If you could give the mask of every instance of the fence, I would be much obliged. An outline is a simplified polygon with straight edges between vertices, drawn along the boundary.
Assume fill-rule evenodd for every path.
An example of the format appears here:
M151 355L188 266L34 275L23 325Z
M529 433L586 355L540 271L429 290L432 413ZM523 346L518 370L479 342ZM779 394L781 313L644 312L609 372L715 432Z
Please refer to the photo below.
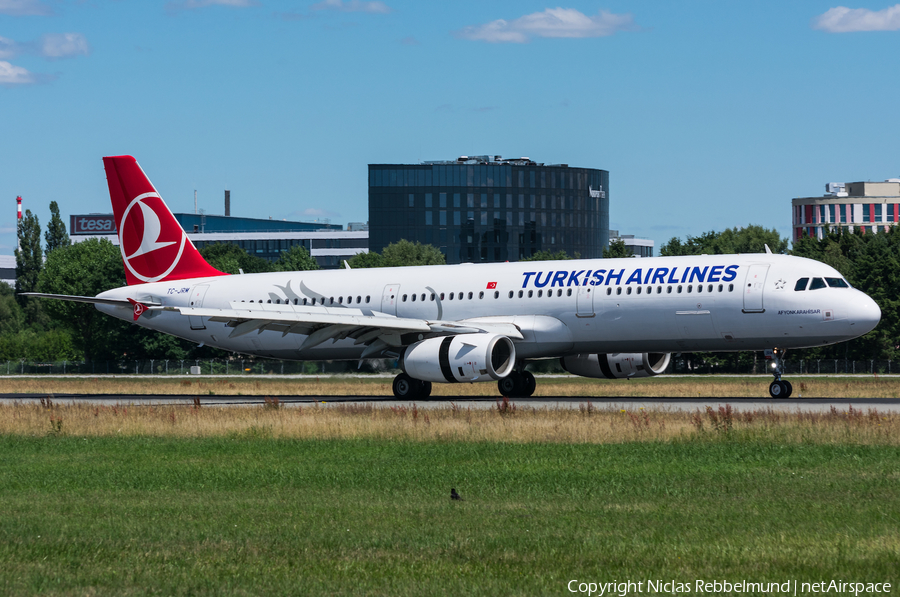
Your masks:
M198 370L203 375L248 375L261 374L288 375L305 374L309 375L363 372L368 373L397 370L397 362L393 360L367 360L360 366L357 361L292 361L249 359L173 360L150 359L146 360L96 361L89 363L70 361L36 361L20 360L0 361L0 375L64 375L68 374L111 375L186 375ZM899 374L900 367L889 360L801 359L784 361L784 375L845 374ZM755 362L739 363L726 363L709 360L700 361L674 356L665 373L670 375L689 374L770 374L772 363L760 357ZM557 360L536 361L529 369L543 373L563 373Z
M70 374L91 375L187 375L197 371L204 375L227 375L279 374L289 375L302 374L306 375L382 371L393 365L395 361L366 361L361 368L357 362L339 361L335 362L291 361L250 359L220 359L182 360L148 359L144 360L97 361L87 363L80 361L34 361L22 360L0 361L0 375L66 375Z
M900 366L888 360L805 359L789 360L785 359L783 363L783 375L854 374L900 374ZM686 359L673 357L666 374L769 374L773 372L774 362L760 358L755 362L740 363L736 364L707 361L695 364Z

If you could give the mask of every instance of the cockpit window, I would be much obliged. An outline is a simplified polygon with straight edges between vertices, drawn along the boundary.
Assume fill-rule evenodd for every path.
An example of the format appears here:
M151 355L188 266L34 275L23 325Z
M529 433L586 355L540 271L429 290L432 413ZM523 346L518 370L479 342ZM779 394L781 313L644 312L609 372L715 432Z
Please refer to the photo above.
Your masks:
M813 278L809 288L809 290L814 290L824 288L826 288L826 282L821 278Z
M796 282L794 290L797 291L805 291L809 280L809 278L801 278Z
M849 284L845 280L841 278L824 278L829 287L836 288L848 288Z

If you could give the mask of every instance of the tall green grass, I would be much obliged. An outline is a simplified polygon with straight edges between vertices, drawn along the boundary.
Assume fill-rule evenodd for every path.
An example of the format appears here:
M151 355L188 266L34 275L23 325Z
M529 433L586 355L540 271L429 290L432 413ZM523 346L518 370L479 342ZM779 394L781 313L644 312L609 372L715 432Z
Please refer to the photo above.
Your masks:
M417 441L277 439L255 429L231 436L198 438L156 437L0 436L0 594L22 595L259 595L292 594L427 595L565 594L568 580L722 579L764 581L848 579L897 582L900 557L900 451L892 446L824 445L720 438L604 445ZM450 487L456 487L465 501L450 501Z

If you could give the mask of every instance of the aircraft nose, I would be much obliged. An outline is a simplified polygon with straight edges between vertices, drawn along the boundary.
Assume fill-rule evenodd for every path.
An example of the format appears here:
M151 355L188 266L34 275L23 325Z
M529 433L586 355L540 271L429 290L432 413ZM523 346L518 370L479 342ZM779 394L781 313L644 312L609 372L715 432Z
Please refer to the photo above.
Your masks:
M880 321L882 313L876 302L864 293L860 292L860 296L855 300L851 309L851 315L850 320L854 336L860 336L874 329Z

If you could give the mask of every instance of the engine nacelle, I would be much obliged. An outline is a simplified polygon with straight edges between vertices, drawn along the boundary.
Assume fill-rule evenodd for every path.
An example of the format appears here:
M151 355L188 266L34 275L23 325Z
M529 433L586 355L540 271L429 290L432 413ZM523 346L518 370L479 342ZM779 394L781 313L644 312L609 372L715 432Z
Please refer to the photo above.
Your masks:
M670 363L670 353L616 353L614 354L582 354L560 358L562 367L568 372L582 377L612 379L634 377L647 377L662 374Z
M516 355L514 343L507 336L473 333L434 338L423 340L409 346L402 359L401 366L405 373L414 379L442 383L485 381L498 380L507 376L514 368Z

